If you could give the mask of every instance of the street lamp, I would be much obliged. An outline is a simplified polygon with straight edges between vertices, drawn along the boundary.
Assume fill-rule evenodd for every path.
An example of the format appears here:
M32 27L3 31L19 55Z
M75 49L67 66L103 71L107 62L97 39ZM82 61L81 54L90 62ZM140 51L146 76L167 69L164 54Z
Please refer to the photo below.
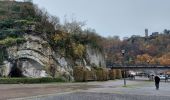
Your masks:
M121 50L122 56L123 56L122 65L124 68L124 86L126 86L126 70L124 64L124 60L125 50L123 50L125 49Z

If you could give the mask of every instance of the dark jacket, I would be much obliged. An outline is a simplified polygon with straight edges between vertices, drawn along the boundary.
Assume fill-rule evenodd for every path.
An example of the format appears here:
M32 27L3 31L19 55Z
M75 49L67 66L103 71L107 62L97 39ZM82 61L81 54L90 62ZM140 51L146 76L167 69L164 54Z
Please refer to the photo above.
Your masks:
M157 76L155 76L155 83L158 84L159 84L160 80L161 79Z

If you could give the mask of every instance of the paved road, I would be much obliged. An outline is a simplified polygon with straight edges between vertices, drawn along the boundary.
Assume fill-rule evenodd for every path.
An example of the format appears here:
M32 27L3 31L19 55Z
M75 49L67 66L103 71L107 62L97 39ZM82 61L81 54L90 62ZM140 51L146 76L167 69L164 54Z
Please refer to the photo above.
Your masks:
M29 99L26 100L170 100L170 98L166 96L156 96L140 95L133 95L123 94L119 94L103 93L92 93L86 92L88 93L84 92L77 92L79 93L74 93L66 94L55 96L48 96L39 98Z
M24 90L27 92L21 91L25 94L27 93L31 95L26 95L27 98L14 99L17 100L170 100L170 82L166 83L165 82L161 82L160 86L160 90L155 90L154 82L144 81L127 81L127 87L123 87L123 80L115 80L117 81L98 82L78 83L50 84L40 84L29 86L26 87L28 88ZM9 88L8 86L3 90L10 89L8 90L12 89L13 86ZM15 89L15 90L20 89L20 86L16 86ZM23 86L23 91L26 86L24 84ZM18 97L23 97L20 94ZM40 91L42 92L38 94L38 91ZM32 95L31 92L28 91L32 91ZM20 91L17 92L20 93ZM22 95L24 96L25 98L25 95ZM1 87L0 90L1 92ZM34 94L37 93L36 95ZM0 96L1 98L1 93ZM40 96L35 96L38 95ZM34 97L29 97L32 96Z

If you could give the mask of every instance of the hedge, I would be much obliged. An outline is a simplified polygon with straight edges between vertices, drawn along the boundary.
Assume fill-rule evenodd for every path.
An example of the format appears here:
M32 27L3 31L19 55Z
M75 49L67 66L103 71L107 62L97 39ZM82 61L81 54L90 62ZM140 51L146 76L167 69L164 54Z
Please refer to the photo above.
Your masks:
M109 69L109 76L110 80L112 80L116 79L116 70L115 69L111 69L110 71Z
M73 68L73 76L75 81L80 82L85 81L85 71L86 69L85 68L80 66L81 67L78 66L77 68L77 66Z
M97 81L107 81L109 79L108 74L109 76L108 70L105 68L98 68L95 70L96 72Z
M107 69L105 68L91 68L91 70L88 69L84 67L78 66L74 68L73 69L73 74L74 80L78 82L91 81L107 81L109 78L108 74L109 76L109 74Z
M44 83L59 82L65 82L65 80L61 78L0 78L0 84L21 84L19 83L27 84L40 83Z
M122 74L120 69L116 69L116 79L121 79L122 78Z

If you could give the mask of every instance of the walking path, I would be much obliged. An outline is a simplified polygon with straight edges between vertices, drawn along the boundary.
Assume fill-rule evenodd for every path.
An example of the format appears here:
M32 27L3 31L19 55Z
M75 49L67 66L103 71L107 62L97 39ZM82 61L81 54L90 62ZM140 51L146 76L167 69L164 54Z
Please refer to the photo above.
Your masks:
M1 84L0 87L0 100L12 99L14 100L95 100L95 98L98 100L170 100L170 83L161 82L160 85L160 90L155 90L154 82L146 81L132 81L128 80L127 83L127 87L123 87L123 80L113 80L115 81L97 82L77 83L63 83L43 84L19 84L9 85ZM126 99L114 99L117 97L117 98L123 97ZM143 99L133 99L131 98L136 98L139 97ZM107 98L105 99L101 99L101 96ZM149 97L149 98L152 97L152 99L145 99ZM82 99L77 97L82 96ZM73 99L66 99L68 98L72 97L71 98ZM13 99L15 98L21 98L19 99ZM89 99L85 99L86 97L88 98L89 97ZM156 97L160 99L155 99ZM90 98L91 96L93 98L91 99ZM110 99L108 98L106 97L110 97ZM129 99L125 98L129 97Z

